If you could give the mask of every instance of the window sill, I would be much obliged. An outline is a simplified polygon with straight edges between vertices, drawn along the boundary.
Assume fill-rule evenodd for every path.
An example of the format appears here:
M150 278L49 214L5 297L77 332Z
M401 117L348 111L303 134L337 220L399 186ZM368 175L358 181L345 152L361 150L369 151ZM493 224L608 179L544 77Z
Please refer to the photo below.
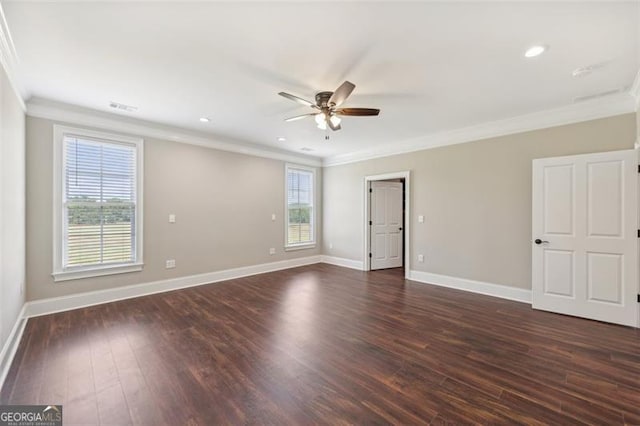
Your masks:
M143 268L143 263L136 263L132 264L122 264L116 265L95 267L72 270L54 272L52 275L55 282L67 281L71 280L96 277L117 274L135 272L140 272Z
M316 243L314 242L315 243L303 244L297 245L285 246L284 250L287 251L292 251L308 249L312 249L316 247Z

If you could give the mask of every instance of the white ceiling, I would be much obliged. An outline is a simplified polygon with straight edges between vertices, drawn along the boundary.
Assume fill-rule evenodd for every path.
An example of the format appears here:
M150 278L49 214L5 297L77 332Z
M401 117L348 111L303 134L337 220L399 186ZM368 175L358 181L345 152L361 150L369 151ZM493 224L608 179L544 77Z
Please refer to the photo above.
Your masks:
M124 115L212 134L216 137L302 153L301 147L314 148L312 155L327 157L394 144L449 130L573 104L574 98L630 87L640 66L638 2L451 2L447 3L353 2L163 2L48 2L2 2L16 48L19 80L29 95L106 111L110 100L139 107L138 111ZM345 106L377 107L383 111L377 118L345 117L342 129L325 142L325 133L315 127L313 120L284 123L283 118L311 111L276 95L282 90L310 99L320 90L333 90L346 78L358 86ZM549 51L536 59L523 58L524 49L535 43L548 44ZM589 76L571 77L574 69L595 64L605 64ZM212 123L199 123L201 116L211 117Z

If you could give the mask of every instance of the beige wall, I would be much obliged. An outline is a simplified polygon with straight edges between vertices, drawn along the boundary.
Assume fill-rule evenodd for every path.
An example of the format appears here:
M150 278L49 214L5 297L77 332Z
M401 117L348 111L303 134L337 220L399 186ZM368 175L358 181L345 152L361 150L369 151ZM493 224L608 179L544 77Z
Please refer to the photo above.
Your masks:
M25 262L25 116L20 103L8 80L5 72L0 66L0 351L4 345L16 321L24 303Z
M639 109L636 113L636 141L640 141L640 111Z
M537 158L633 148L636 129L635 113L614 117L428 150L326 168L323 174L324 223L323 254L362 261L363 241L364 176L406 170L411 170L411 268L415 270L523 288L531 288L531 160ZM424 264L416 262L417 254L425 254ZM417 223L417 215L425 215L425 224Z
M324 208L319 220L323 254L362 261L364 176L411 169L412 190L411 233L413 258L424 253L425 263L412 262L411 269L530 289L531 260L531 160L535 158L632 148L636 131L636 114L629 114L610 118L327 168L318 175ZM144 268L142 272L54 283L52 279L52 159L53 121L27 117L27 297L31 300L159 280L318 254L321 248L284 253L284 162L161 140L145 138L144 239ZM176 258L177 268L169 270L164 268L165 259ZM176 213L177 223L173 225L166 220L169 213ZM425 224L417 224L418 214L425 215ZM270 247L278 249L275 256L267 254ZM271 222L271 213L276 213L277 221Z
M284 165L282 161L249 156L163 140L145 138L144 157L144 268L141 272L54 283L52 276L52 221L53 121L27 117L27 273L28 299L31 300L147 282L319 254L321 247L284 253ZM176 259L176 269L165 269L165 259ZM176 224L168 224L169 213L176 213ZM321 170L318 170L318 200L320 200ZM269 255L269 247L277 248L277 255ZM271 213L277 214L276 221L271 220Z

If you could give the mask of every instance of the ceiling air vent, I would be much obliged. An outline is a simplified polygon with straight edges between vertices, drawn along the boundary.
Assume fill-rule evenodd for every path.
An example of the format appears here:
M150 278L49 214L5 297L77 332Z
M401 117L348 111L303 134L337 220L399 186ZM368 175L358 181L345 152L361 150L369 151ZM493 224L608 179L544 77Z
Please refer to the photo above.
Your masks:
M302 149L301 147L301 151L303 151L310 152L315 150L312 148L307 147L303 147Z
M138 110L138 108L134 106L127 105L115 102L111 101L113 102L108 103L110 108L122 111L130 112L134 112Z
M609 90L592 94L583 96L575 97L572 102L576 103L591 100L608 96L620 93L624 91L624 89L617 89Z
M576 68L572 73L572 77L584 77L589 75L596 71L597 71L607 66L611 61L606 61L582 67Z

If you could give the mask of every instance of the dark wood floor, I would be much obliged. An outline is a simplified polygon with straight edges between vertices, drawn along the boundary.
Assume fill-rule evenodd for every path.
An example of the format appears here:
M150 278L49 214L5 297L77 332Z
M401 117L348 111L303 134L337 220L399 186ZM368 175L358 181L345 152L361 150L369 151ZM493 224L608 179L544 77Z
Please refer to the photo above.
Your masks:
M66 424L261 424L420 423L640 424L640 335L637 330L537 311L524 304L406 281L398 271L361 272L320 264L30 319L0 398L0 403L33 404L62 404Z

